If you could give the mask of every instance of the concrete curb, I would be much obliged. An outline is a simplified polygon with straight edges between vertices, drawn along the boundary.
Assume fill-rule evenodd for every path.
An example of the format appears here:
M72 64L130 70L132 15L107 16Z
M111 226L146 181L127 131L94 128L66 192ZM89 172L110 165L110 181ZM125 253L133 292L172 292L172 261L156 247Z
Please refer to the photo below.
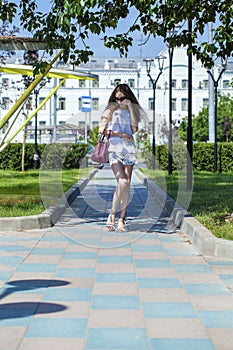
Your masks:
M216 237L204 226L197 220L193 217L185 210L178 204L157 185L153 181L148 178L139 170L135 168L135 173L137 176L144 184L153 196L159 198L159 199L169 215L172 220L189 239L200 254L210 256L233 259L233 241L221 239Z
M51 227L57 222L66 209L86 186L89 181L98 171L98 169L94 169L90 174L88 178L84 178L79 181L69 189L59 201L58 205L51 207L47 208L42 214L20 217L10 217L0 218L0 232L7 232L37 229L41 229Z

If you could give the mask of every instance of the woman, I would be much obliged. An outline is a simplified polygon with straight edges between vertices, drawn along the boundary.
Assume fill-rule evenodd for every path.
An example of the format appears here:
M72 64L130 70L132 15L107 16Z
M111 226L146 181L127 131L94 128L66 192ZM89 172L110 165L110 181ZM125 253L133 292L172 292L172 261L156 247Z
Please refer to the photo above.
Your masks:
M119 84L112 93L109 99L108 104L101 118L101 121L99 129L100 133L106 128L106 132L111 131L109 150L109 162L112 170L117 181L117 186L114 192L112 207L107 220L107 227L109 231L115 231L122 232L126 231L126 213L130 195L130 186L133 167L136 162L136 149L133 134L137 132L139 123L145 115L130 87L126 84ZM120 205L120 216L117 227L115 225L116 214L118 209Z

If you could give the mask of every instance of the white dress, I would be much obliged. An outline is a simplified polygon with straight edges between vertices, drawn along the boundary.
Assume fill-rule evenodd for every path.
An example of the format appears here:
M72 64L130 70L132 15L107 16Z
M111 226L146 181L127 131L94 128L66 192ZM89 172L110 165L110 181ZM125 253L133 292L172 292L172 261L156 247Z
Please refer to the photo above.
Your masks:
M136 163L136 148L135 143L133 138L132 141L128 141L121 137L114 136L110 137L109 152L109 159L110 165L114 163L120 162L126 165L132 165ZM131 120L130 113L128 109L118 109L113 112L112 119L108 124L108 129L114 132L126 133L133 136L131 125Z

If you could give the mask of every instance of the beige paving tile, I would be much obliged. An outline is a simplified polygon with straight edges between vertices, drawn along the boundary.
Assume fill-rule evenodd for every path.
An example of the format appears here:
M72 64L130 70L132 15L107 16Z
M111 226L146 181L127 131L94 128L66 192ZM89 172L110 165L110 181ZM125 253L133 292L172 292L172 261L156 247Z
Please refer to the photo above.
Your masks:
M119 272L119 273L123 272L128 273L132 273L134 272L134 268L133 264L119 264L121 263L115 264L110 264L105 263L101 264L98 264L96 267L96 272L102 273L115 272Z
M214 329L208 329L208 334L209 334L213 344L215 348L215 350L232 350L233 346L233 330L231 329L216 329L212 328Z
M105 248L101 247L99 250L99 255L106 255L115 256L120 255L122 256L127 255L131 255L131 248L125 248L119 247L113 248L109 247L111 248Z
M189 302L188 296L187 295L183 289L173 288L169 289L161 288L153 288L155 289L147 288L141 288L139 293L141 302Z
M132 255L134 259L156 259L163 260L168 258L166 253L164 252L132 252Z
M195 296L189 295L189 297L194 307L199 310L205 311L212 310L216 310L223 311L228 310L232 311L233 309L233 296L229 295L225 295L213 296L210 295L206 296Z
M27 263L42 263L57 264L61 259L61 255L29 255L25 260L24 262Z
M205 264L203 257L196 255L192 256L169 256L169 259L172 264Z
M54 272L20 272L16 271L11 277L9 280L9 281L20 280L24 280L33 279L31 280L39 279L52 280L54 277L55 270ZM55 278L58 279L60 278Z
M82 259L64 259L60 261L58 265L58 268L94 268L96 264L96 260L94 259L88 259L90 260Z
M145 320L148 336L152 338L181 338L179 339L186 338L209 338L203 325L199 319L162 319L146 318Z
M52 350L50 349L59 350L69 350L73 349L76 350L80 350L84 349L85 339L73 338L24 338L23 341L20 346L17 350Z
M0 329L0 340L1 338L0 345L0 350L17 350L22 338L23 338L24 334L26 330L26 327L9 327L1 326Z
M144 239L143 237L139 239L134 241L133 244L134 245L152 246L161 246L161 244L160 240L156 239Z
M138 295L138 288L137 283L127 283L129 282L124 283L120 283L114 282L110 283L104 282L100 282L102 283L95 283L93 287L93 294L100 295Z
M88 327L100 327L107 328L111 327L122 328L144 328L144 321L143 310L90 310L90 313L88 321Z
M137 277L140 278L144 277L147 278L154 278L152 277L158 278L156 277L172 278L176 277L173 269L171 268L136 268L135 271Z
M29 302L33 302L37 303L41 301L43 297L43 294L30 294L26 293L22 294L18 293L16 294L12 293L5 296L1 299L0 300L0 305L3 305L7 303L16 303Z
M212 273L197 273L191 272L189 273L177 273L176 276L180 281L182 283L200 283L207 284L211 283L216 284L222 284L222 282L218 276L216 274Z
M218 265L219 266L213 265L211 265L212 268L215 273L220 274L233 274L233 265L224 266Z

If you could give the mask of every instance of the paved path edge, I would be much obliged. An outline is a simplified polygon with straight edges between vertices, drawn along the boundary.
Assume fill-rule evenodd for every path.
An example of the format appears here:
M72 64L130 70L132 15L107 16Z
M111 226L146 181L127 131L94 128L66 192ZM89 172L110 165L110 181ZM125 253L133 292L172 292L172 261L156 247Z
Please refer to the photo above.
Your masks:
M28 230L37 229L41 229L51 227L57 222L66 209L86 186L91 178L98 172L98 169L94 169L87 178L83 178L71 187L63 196L59 201L58 205L50 207L40 214L36 215L15 217L8 217L0 218L0 232L7 232Z
M171 219L189 239L200 254L208 256L216 256L216 257L233 259L233 241L222 239L215 236L203 225L178 204L164 191L155 183L144 175L139 169L135 169L135 173L137 176L144 184L153 196L159 198L160 201L164 203L164 206L169 215Z

